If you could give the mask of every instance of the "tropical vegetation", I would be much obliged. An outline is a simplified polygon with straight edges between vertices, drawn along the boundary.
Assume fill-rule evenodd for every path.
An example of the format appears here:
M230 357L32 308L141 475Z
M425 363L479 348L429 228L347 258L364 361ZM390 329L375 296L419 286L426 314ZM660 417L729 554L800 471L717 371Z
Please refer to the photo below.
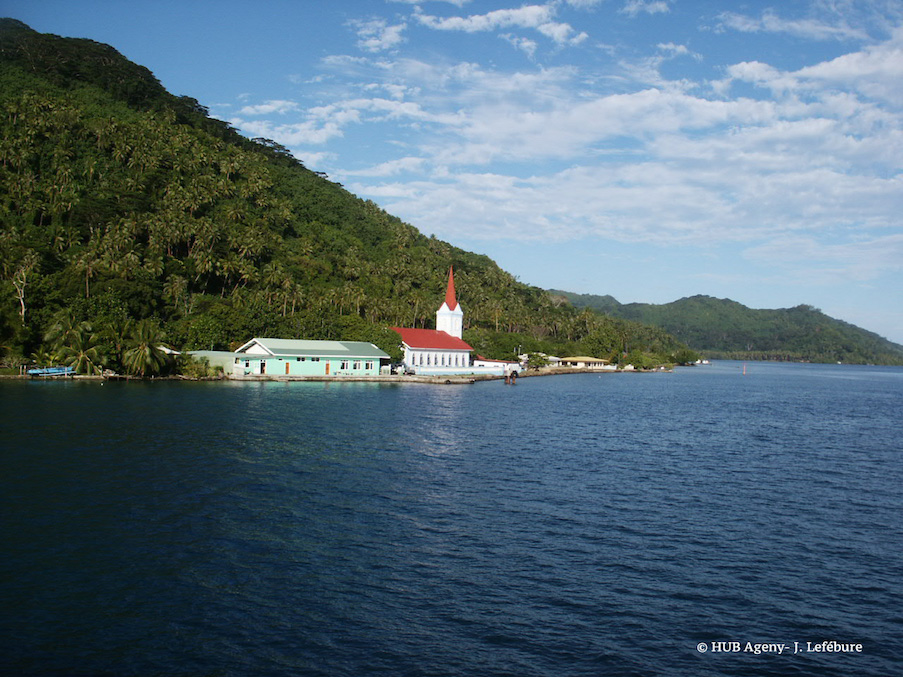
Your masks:
M184 350L233 348L255 335L371 341L396 358L400 357L399 338L391 326L429 327L442 300L449 265L454 267L458 297L466 312L465 338L486 358L512 358L516 350L565 354L590 354L615 360L641 353L653 362L674 362L687 348L661 329L576 308L559 297L517 281L487 257L462 250L421 232L303 165L272 140L244 138L224 122L210 118L196 100L169 95L147 69L128 62L110 46L38 33L20 22L2 18L0 32L0 338L7 360L55 354L86 373L108 368L143 376L170 371L175 365L159 353L163 344Z

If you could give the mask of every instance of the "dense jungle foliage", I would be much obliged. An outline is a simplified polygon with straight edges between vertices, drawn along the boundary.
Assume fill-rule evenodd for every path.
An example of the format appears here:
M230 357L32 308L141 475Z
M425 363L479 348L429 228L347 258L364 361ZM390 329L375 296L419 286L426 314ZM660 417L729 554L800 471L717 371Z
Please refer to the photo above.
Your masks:
M517 281L487 257L462 250L428 236L302 165L284 148L267 139L246 139L222 121L211 119L195 99L170 95L147 69L131 63L107 45L37 33L18 21L0 18L0 342L6 362L67 362L88 373L104 368L146 376L173 367L154 347L162 342L181 350L234 348L254 336L370 340L397 359L400 355L399 338L390 326L431 327L444 294L449 266L454 266L458 298L465 310L465 337L486 358L512 358L517 351L589 355L640 364L692 361L697 356L661 329L574 308L563 299Z
M610 296L575 295L560 291L577 307L590 308L621 318L651 324L663 329L690 346L714 358L753 360L775 360L903 365L903 347L865 330L828 316L813 307L804 305L786 309L751 309L734 301L703 296L696 296L661 305L647 304L620 304Z

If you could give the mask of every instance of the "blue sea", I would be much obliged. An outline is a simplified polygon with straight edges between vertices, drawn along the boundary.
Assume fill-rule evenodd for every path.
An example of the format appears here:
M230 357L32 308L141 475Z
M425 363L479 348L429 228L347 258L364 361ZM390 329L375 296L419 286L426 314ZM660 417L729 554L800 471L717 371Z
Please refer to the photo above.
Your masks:
M0 430L0 675L73 676L353 676L848 675L884 677L903 673L903 368L759 363L720 362L656 374L581 374L459 386L361 383L2 382Z

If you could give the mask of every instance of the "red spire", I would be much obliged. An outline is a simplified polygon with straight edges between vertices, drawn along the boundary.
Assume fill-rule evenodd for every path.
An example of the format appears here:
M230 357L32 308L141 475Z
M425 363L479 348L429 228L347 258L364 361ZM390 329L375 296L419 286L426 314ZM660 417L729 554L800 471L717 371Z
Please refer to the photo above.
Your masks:
M453 274L453 267L450 267L448 284L445 299L445 303L450 310L454 310L457 306Z

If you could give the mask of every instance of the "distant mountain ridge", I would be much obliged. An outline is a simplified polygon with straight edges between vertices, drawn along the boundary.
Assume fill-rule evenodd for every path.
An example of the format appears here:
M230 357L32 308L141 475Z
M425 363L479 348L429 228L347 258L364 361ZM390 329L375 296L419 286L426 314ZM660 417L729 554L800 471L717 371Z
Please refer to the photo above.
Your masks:
M659 327L694 349L712 357L744 359L761 359L888 364L903 364L903 347L876 334L846 322L832 318L812 306L804 305L783 309L752 309L732 300L700 295L683 298L667 304L620 303L610 295L602 296L551 290L552 294L564 297L577 308L589 308L617 318L632 320Z

